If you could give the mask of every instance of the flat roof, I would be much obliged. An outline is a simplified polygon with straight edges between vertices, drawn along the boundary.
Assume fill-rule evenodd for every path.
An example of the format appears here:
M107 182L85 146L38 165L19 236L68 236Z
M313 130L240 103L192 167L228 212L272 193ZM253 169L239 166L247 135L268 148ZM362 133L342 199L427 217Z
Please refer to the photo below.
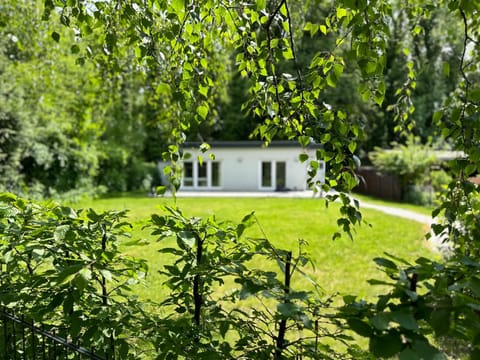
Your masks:
M268 146L265 146L265 142L261 141L253 140L248 140L244 141L218 141L204 142L209 144L211 148L255 148L278 147L296 147L300 148L301 146L298 141L292 141L284 140L274 141L270 142ZM186 142L181 145L184 148L198 148L204 143L196 141L194 142ZM320 144L311 143L308 147L311 148L321 148Z

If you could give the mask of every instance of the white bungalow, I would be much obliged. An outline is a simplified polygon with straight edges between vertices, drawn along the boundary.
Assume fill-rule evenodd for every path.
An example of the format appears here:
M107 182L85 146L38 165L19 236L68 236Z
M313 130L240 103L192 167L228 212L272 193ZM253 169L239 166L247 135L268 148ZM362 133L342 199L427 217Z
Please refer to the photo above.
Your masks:
M308 170L312 160L316 161L316 150L320 145L312 145L307 148L303 148L295 141L274 141L266 148L261 141L223 141L223 142L210 142L211 149L204 153L199 150L200 143L185 143L183 147L184 153L190 155L183 163L183 174L181 190L237 191L283 191L292 190L299 191L307 189ZM323 182L325 177L325 167L323 161L318 161L318 168L317 179ZM309 160L302 162L299 158L302 153L309 156ZM202 157L202 162L197 158Z

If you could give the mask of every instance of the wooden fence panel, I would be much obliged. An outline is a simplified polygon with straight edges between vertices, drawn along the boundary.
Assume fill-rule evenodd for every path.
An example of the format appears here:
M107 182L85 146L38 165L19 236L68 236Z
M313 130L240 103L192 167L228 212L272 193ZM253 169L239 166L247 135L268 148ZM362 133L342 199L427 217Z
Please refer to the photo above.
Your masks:
M356 174L360 179L360 184L353 191L357 193L376 197L389 200L400 201L402 197L400 184L398 180L395 176L381 173L373 167L362 167L356 170Z

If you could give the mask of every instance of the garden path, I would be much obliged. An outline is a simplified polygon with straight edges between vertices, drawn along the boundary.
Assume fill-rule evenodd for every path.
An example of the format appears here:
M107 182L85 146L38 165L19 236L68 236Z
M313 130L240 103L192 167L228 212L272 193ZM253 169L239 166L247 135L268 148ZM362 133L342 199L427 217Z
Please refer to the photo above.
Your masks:
M430 229L431 236L429 240L430 244L436 249L443 254L446 255L451 251L451 247L446 240L446 237L441 235L435 235L431 229L431 225L439 221L427 215L417 213L409 210L393 207L374 204L362 201L360 204L360 208L367 208L377 210L390 215L408 219L428 225Z

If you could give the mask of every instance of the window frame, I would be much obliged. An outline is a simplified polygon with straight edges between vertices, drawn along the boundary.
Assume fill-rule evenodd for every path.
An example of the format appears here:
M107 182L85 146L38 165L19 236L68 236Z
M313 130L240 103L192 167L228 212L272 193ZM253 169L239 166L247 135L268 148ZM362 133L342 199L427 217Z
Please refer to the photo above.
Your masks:
M194 189L202 190L209 189L221 189L221 178L222 180L221 171L221 161L211 160L203 161L201 166L199 160L185 160L183 163L183 171L181 185L182 188L191 190ZM185 178L185 164L192 164L193 176L192 178L189 177ZM218 185L213 185L213 168L217 168L218 174L215 176L218 180ZM205 176L202 176L200 168L205 166L206 171ZM185 180L189 181L191 179L191 184L185 184ZM213 164L219 164L214 166Z

